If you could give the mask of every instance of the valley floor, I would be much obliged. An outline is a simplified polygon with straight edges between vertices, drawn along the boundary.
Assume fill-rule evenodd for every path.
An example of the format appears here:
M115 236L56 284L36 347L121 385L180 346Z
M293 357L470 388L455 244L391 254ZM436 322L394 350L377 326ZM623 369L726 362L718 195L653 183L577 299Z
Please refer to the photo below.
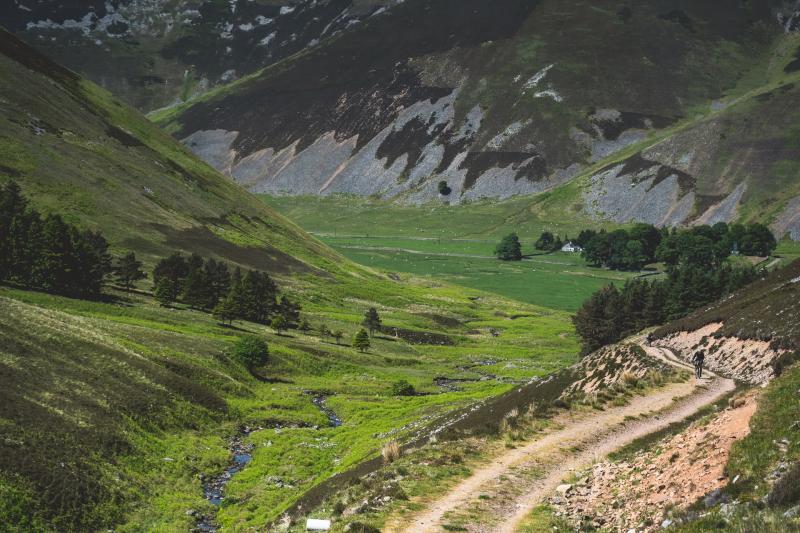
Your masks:
M382 271L407 273L490 292L531 304L572 312L576 311L593 292L610 283L621 285L630 278L658 276L660 271L625 272L589 267L579 253L544 253L534 250L533 244L542 231L550 231L564 238L577 236L581 230L595 228L598 222L580 218L543 220L529 197L497 202L485 202L456 206L411 206L348 196L317 197L261 196L262 199L271 207L295 221L306 230L353 261ZM523 246L524 261L519 262L501 262L494 257L494 249L501 238L511 232L518 233ZM800 244L783 240L772 259L754 259L769 268L785 265L800 256ZM610 231L617 227L604 221L603 226Z

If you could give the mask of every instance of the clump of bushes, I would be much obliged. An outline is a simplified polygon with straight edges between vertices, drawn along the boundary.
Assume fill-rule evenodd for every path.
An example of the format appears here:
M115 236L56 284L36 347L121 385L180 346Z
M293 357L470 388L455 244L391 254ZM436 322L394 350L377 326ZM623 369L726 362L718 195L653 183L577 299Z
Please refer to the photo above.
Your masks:
M268 344L261 338L254 336L247 336L239 338L234 347L232 353L233 357L240 362L251 371L256 368L264 365L268 362L269 354Z
M412 396L416 395L416 391L413 385L406 380L398 380L392 384L391 390L393 396Z

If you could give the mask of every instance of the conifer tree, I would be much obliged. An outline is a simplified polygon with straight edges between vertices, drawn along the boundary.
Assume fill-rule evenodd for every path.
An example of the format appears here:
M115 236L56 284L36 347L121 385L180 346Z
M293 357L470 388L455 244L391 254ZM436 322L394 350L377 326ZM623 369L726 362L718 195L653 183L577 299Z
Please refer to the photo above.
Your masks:
M253 322L266 324L268 320L276 308L277 287L270 277L265 273L258 271L248 271L242 278L241 287L242 303L244 318Z
M212 312L212 316L224 325L232 325L232 321L237 318L231 304L231 300L228 298L222 298L215 306Z
M230 288L231 276L227 264L221 261L217 263L213 258L209 258L206 262L204 267L205 273L210 285L210 292L211 298L215 303L226 296Z
M226 307L233 319L244 320L248 318L246 309L247 303L247 297L242 275L240 270L237 266L231 278L230 288L228 294L224 299Z
M544 231L537 240L534 245L535 249L542 251L551 251L553 248L553 244L555 241L554 235L548 231Z
M366 330L362 328L355 336L353 342L353 346L360 352L364 352L368 351L371 345L370 339L369 335Z
M179 295L182 289L182 284L189 272L189 267L185 258L180 253L176 252L166 258L161 259L154 268L152 274L154 286L157 286L161 279L165 277L169 279Z
M278 312L285 320L288 327L294 327L298 322L300 318L300 305L292 301L285 295L280 298L278 305Z
M141 268L143 263L137 260L134 252L129 252L118 260L115 269L116 277L116 281L127 290L130 290L135 282L146 278L146 274Z
M154 296L161 306L168 307L176 300L178 293L178 287L177 283L168 277L161 277L156 285Z
M361 324L364 328L369 329L370 335L374 335L375 332L380 330L382 326L382 322L377 311L375 307L370 307L367 311Z
M282 315L278 314L273 317L270 323L270 327L274 330L279 334L286 330L288 327L288 323L286 319Z
M10 277L15 258L13 253L15 247L12 243L20 240L18 236L14 237L13 233L20 231L19 223L28 209L28 202L24 197L18 184L11 181L4 186L0 188L0 280ZM12 233L12 226L16 226Z
M182 301L194 309L206 309L213 308L216 304L212 297L213 296L210 283L203 268L192 268L189 272L183 284Z

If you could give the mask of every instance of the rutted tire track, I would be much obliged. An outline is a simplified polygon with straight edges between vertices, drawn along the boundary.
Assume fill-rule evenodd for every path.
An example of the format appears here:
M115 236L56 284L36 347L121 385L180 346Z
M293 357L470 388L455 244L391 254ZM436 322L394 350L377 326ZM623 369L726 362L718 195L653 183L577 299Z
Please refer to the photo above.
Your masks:
M396 532L437 532L460 512L468 511L472 517L479 515L479 520L471 519L466 527L471 532L498 532L511 533L535 506L551 493L571 469L577 469L639 438L663 429L690 416L735 388L735 382L711 374L708 378L669 385L647 396L634 398L629 405L562 421L565 427L505 453L451 489L448 493L431 504L421 513L402 524L390 523L385 530ZM676 360L661 349L642 346L650 356L686 370L686 364Z

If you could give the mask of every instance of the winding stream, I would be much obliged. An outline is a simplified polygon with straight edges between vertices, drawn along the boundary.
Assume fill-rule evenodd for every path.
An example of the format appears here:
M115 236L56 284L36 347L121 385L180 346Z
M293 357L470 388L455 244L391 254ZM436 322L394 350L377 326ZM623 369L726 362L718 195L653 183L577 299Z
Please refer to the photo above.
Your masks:
M220 506L224 499L223 492L225 487L235 474L242 470L252 459L252 453L253 445L244 443L244 438L258 428L243 427L230 441L229 448L233 458L226 469L219 475L212 478L203 480L203 490L205 498L216 507ZM203 515L198 521L196 530L205 533L214 533L219 530L213 516Z
M224 499L224 489L233 477L250 463L252 459L253 445L243 442L250 433L264 428L252 428L245 426L229 441L229 448L231 455L231 461L222 473L214 477L201 479L205 499L216 507L220 507ZM313 395L311 402L328 418L329 426L335 428L341 426L343 422L333 410L327 406L325 395L308 392ZM214 514L208 515L199 516L195 530L204 533L216 533L220 528L215 520Z
M331 408L327 406L326 400L326 396L322 395L315 395L312 399L312 403L324 414L325 414L328 419L330 427L337 427L341 426L343 422L338 416Z

